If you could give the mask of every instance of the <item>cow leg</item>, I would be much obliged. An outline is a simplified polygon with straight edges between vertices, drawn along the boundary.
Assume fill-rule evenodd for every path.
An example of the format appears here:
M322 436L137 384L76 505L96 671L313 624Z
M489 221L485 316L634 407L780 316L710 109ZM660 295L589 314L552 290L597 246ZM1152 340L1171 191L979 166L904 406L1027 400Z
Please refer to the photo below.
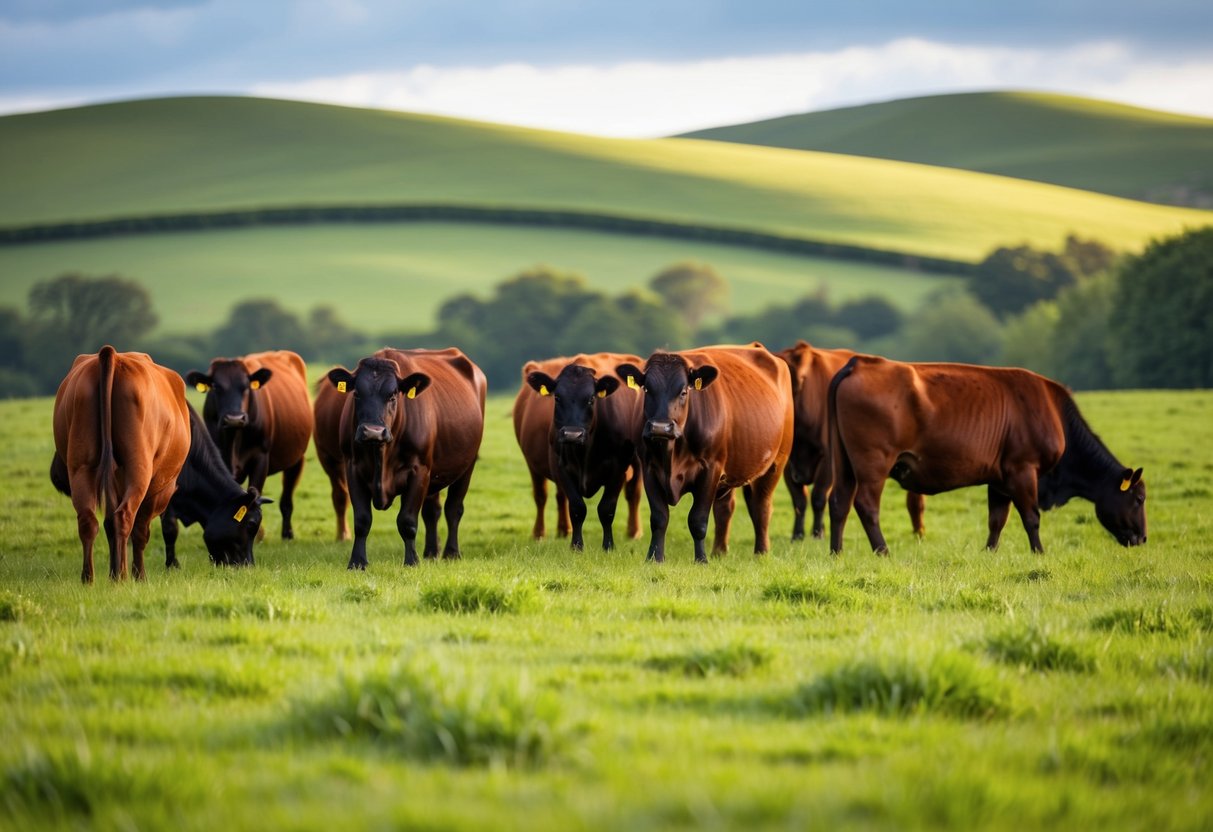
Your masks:
M1002 531L1009 516L1012 500L1009 496L990 485L988 489L988 534L986 549L994 552L998 547Z
M161 524L162 536L165 546L165 569L176 568L181 568L176 556L175 549L179 534L179 524L174 510L169 507L161 516Z
M791 498L794 512L793 526L791 540L796 541L803 540L805 536L805 517L808 506L807 491L806 486L796 480L790 466L784 471L784 481ZM816 533L816 520L813 528ZM816 505L814 509L816 516Z
M282 539L289 540L294 538L292 523L293 507L293 498L295 490L300 480L304 464L304 458L300 458L298 462L283 471L282 476L283 491L280 502L282 521Z
M1016 476L1012 482L1008 483L1012 501L1018 512L1030 542L1031 550L1035 553L1043 553L1044 549L1039 536L1040 516L1037 493L1037 480L1035 471L1029 470Z
M770 548L769 530L770 520L773 508L773 496L779 481L780 473L776 465L743 489L747 506L754 529L755 539L754 554L762 554L768 552Z
M628 508L627 527L627 534L630 539L639 539L642 535L640 523L639 509L643 490L643 484L638 461L634 462L630 469L630 476L626 481L624 488L624 493Z
M149 499L145 499L135 517L131 534L132 552L132 575L136 581L146 580L145 551L151 536L151 522L155 514L155 504Z
M82 583L91 584L94 580L94 565L93 552L95 540L99 531L99 525L96 514L97 505L92 492L94 486L91 475L86 472L80 472L84 475L76 477L76 481L71 484L71 499L77 516L78 534L82 546L83 559L81 577Z
M879 525L880 505L884 484L884 478L875 477L865 482L860 482L857 487L854 504L856 512L866 532L873 552L879 555L888 555L888 547Z
M714 523L714 541L712 553L715 557L727 554L732 517L735 509L735 489L727 489L717 494L712 506L712 511Z
M443 551L443 559L459 559L461 555L459 536L459 530L464 511L465 498L470 486L472 469L469 469L465 474L449 486L447 490L444 513L448 532L448 539Z
M670 510L664 499L656 495L664 493L657 482L651 480L647 468L644 473L645 481L645 489L648 496L650 519L650 545L646 559L660 563L664 561L664 547L666 532L668 526Z
M575 483L572 488L563 490L566 496L571 530L570 549L576 551L582 551L584 547L583 529L585 520L588 514L588 510L585 499Z
M128 576L127 544L133 530L137 506L129 496L130 490L120 503L111 516L106 518L107 530L111 535L110 577L114 580L125 580Z
M567 496L562 488L557 483L556 492L557 520L557 537L565 537L569 535L571 530L571 526Z
M547 478L534 470L529 470L532 484L532 494L536 509L536 516L531 534L534 539L543 539L546 533L544 514L547 500Z
M824 517L832 486L832 472L829 457L822 457L815 468L812 482L811 505L813 514L812 535L813 539L823 539L825 530Z
M597 511L603 534L602 547L604 551L610 551L614 549L613 524L620 494L625 489L626 475L626 470L616 476L608 478L603 487L603 492L598 504Z
M353 511L354 529L354 540L347 569L366 569L368 565L366 550L366 541L372 526L373 515L371 505L371 497L368 487L351 470L346 473L350 500Z
M428 476L417 475L411 478L406 489L401 495L401 502L397 520L397 527L404 544L404 566L416 566L418 562L416 547L416 537L419 511L427 504ZM432 518L436 528L439 505L437 495L433 499ZM433 542L435 549L433 555L426 553L426 557L436 557L437 551L436 529ZM427 510L427 521L430 514Z
M830 547L831 554L842 554L845 526L855 500L858 484L854 469L843 446L834 472L838 475L833 480L829 498L831 542Z
M719 471L709 471L707 476L703 478L693 492L693 502L688 515L688 526L693 542L696 563L707 564L708 560L705 543L707 532L708 519L718 500L714 488L719 479ZM728 500L730 503L734 500L730 489Z
M351 536L347 521L347 513L350 503L350 493L346 482L342 477L330 476L331 492L331 501L336 517L336 539L340 541L349 540Z
M919 493L911 491L906 491L906 505L914 534L920 539L925 537L925 525L923 520L925 509L925 496Z
M436 492L426 496L421 507L421 517L425 532L425 538L422 555L426 559L436 559L439 551L439 537L438 522L442 513L442 506L440 494Z

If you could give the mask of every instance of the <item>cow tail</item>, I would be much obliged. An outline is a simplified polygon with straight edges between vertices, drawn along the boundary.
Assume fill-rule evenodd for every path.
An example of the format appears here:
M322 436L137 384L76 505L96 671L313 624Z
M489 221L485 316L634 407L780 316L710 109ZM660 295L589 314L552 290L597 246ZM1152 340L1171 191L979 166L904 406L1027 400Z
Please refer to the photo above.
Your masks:
M110 516L115 508L116 496L114 450L113 445L112 404L115 367L115 351L112 346L106 344L98 353L99 369L100 457L97 472L97 493L99 501L104 499L105 507L105 516Z
M841 477L845 474L853 476L850 460L842 440L837 413L837 390L841 382L852 374L858 362L859 356L853 356L835 375L831 381L828 391L828 411L829 433L828 450L832 480L835 484L841 481Z

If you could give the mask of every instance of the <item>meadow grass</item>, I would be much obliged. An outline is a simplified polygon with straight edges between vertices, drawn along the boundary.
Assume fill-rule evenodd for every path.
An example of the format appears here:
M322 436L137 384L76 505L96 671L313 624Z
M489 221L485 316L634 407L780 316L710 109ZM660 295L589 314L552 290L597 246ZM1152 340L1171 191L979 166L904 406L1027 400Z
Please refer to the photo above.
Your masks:
M345 571L349 544L336 542L326 481L311 458L295 504L295 541L283 542L271 507L254 569L212 568L196 528L183 530L178 571L163 570L158 535L146 583L79 585L79 548L70 504L49 486L50 399L0 402L0 695L0 827L16 829L662 829L848 826L867 828L1207 828L1213 801L1206 782L1213 753L1213 499L1213 462L1196 451L1213 443L1213 392L1080 393L1087 419L1126 464L1144 465L1150 490L1150 543L1124 550L1097 524L1090 504L1076 502L1043 516L1044 555L1033 555L1014 518L997 553L985 552L984 493L973 489L928 500L926 540L914 539L894 487L882 518L893 556L873 557L853 522L844 556L830 557L823 541L790 542L791 501L778 494L770 554L754 558L748 520L738 516L729 554L702 567L693 564L684 503L674 510L665 565L645 563L646 540L620 540L615 552L571 552L565 539L531 541L531 489L508 420L509 394L489 400L486 437L461 532L463 559L407 569L391 512L376 513L366 573Z

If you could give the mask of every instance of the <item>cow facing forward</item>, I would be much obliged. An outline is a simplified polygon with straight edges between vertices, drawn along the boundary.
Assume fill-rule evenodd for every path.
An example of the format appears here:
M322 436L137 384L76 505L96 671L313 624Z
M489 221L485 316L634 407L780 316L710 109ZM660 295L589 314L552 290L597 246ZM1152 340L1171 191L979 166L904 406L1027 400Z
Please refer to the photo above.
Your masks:
M443 511L439 492L447 490L445 513L448 535L442 556L456 559L460 554L458 532L464 502L483 436L486 381L483 372L456 348L438 351L383 349L361 360L353 372L336 367L327 376L338 391L347 395L340 422L341 448L347 464L347 483L354 516L354 541L348 567L366 569L366 540L372 524L372 508L386 511L397 496L402 497L396 525L404 542L405 566L418 564L415 543L419 511L426 527L424 557L436 557L439 550L437 522Z
M824 515L833 481L829 453L828 393L831 380L855 353L851 350L816 348L802 340L793 346L776 354L789 365L795 414L793 446L784 473L784 480L792 499L794 511L792 541L804 539L806 514L811 504L812 514L811 534L813 538L824 538ZM914 533L921 537L926 533L923 519L925 500L922 494L906 491L906 503ZM812 486L811 501L807 494L808 486Z
M558 495L566 501L571 529L570 547L579 551L584 546L583 527L587 514L586 498L603 491L598 507L604 551L614 549L613 522L620 492L625 490L628 509L627 536L640 537L638 510L641 484L637 446L642 415L642 398L636 389L623 387L613 374L617 364L641 361L637 356L607 353L527 363L523 369L523 386L515 401L513 416L516 435L530 470L537 513L536 536L542 536L546 483L549 478L556 482Z
M880 496L887 477L916 493L933 494L971 485L987 485L989 514L987 548L995 550L1012 505L1018 510L1033 552L1043 551L1039 535L1040 512L1079 496L1094 503L1099 522L1125 547L1146 542L1145 487L1141 471L1122 466L1086 423L1065 387L1027 370L954 364L908 364L872 356L854 356L830 384L831 450L834 460L834 490L830 497L831 551L842 552L844 524L853 504L875 553L889 551L879 525Z
M212 361L207 374L192 370L186 377L187 383L206 393L202 414L208 429L238 483L248 480L250 486L263 493L267 477L282 471L283 488L280 503L283 539L292 539L293 495L300 478L312 429L312 411L306 383L306 365L295 352L283 350L251 354L237 359L216 358Z
M648 558L662 562L670 509L688 492L694 497L688 520L697 562L707 562L705 542L709 512L716 519L714 553L726 552L734 489L741 486L755 531L755 553L768 551L772 497L789 455L793 438L793 413L788 366L757 343L749 346L722 346L675 352L655 352L641 368L626 362L615 370L626 385L643 388L643 423L640 448L652 537Z

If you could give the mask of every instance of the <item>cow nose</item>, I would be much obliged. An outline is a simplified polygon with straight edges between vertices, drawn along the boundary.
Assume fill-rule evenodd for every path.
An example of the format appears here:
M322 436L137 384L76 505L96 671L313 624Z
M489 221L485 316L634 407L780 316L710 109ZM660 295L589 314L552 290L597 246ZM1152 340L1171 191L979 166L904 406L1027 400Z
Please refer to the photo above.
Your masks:
M681 432L676 424L670 420L651 420L646 423L644 434L646 438L654 438L672 440L678 438Z
M557 436L559 442L580 445L585 444L587 432L585 428L577 427L563 427L559 429Z
M385 443L391 441L391 435L386 426L380 425L376 425L360 424L356 430L355 440L361 442L374 442Z
M237 413L233 413L225 414L223 418L224 427L245 427L248 423L248 414L241 412Z

